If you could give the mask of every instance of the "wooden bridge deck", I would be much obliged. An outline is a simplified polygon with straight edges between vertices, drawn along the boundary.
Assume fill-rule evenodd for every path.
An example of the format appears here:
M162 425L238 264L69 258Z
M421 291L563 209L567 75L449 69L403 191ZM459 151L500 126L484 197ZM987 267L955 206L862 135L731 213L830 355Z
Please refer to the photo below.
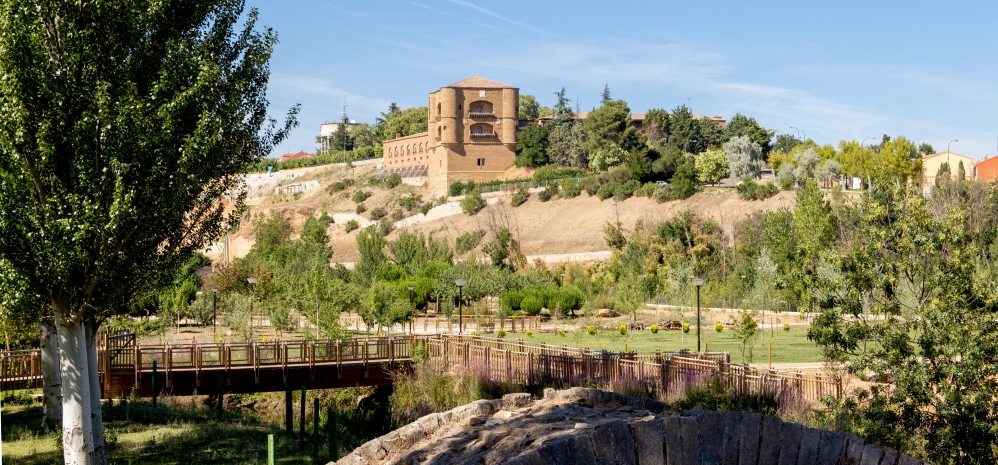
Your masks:
M720 379L728 388L741 392L794 392L798 398L814 401L828 395L841 397L842 380L827 376L753 369L730 364L728 353L622 353L598 352L491 338L447 335L423 336L364 337L335 340L246 343L160 345L137 345L132 334L103 338L98 350L99 370L104 398L136 394L148 397L154 390L174 395L209 394L220 392L253 392L280 391L290 387L327 388L391 384L393 374L410 369L414 347L422 347L430 358L447 366L460 366L491 380L522 384L575 385L579 383L604 385L611 388L640 389L663 396L676 395L710 378ZM41 386L40 353L34 350L0 353L0 389L6 390Z

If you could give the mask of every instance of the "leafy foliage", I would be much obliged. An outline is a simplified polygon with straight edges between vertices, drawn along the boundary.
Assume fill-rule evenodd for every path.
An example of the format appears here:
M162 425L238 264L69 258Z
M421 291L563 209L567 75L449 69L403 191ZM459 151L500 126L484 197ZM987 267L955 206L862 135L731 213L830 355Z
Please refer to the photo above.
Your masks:
M461 208L464 213L469 216L473 216L485 207L486 203L480 192L476 190L474 190L464 195L466 196L461 200Z

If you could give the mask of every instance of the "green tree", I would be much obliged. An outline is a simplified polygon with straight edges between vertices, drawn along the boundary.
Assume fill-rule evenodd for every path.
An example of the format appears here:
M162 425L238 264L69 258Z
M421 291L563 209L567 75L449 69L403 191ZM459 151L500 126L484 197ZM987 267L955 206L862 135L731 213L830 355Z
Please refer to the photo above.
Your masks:
M760 331L758 324L755 318L755 312L740 310L734 327L733 332L741 347L742 359L743 364L753 361L754 343L758 338Z
M669 117L669 121L667 145L680 151L697 154L702 152L715 145L719 145L721 133L719 127L711 121L703 119L695 115L689 107L682 105L673 110Z
M642 144L630 117L630 110L626 102L622 100L607 100L597 109L589 113L581 123L586 132L586 151L592 154L608 145L613 144L627 151L635 150L641 148Z
M519 106L518 111L518 119L522 121L533 121L538 119L540 115L540 105L535 97L529 94L520 94L518 101Z
M727 156L723 150L708 150L695 156L695 166L697 179L705 183L715 183L728 176L728 160Z
M486 206L486 202L482 196L480 191L476 189L466 194L461 201L461 208L464 213L469 216L473 216L476 214Z
M785 153L788 153L795 148L795 147L804 143L801 139L789 134L782 133L776 136L775 142L771 148L771 151L777 151Z
M428 131L428 108L423 106L407 108L403 110L399 110L392 104L394 108L384 115L384 122L379 125L379 129L381 140L390 140L400 136L405 136Z
M601 105L605 105L607 103L611 101L611 92L608 83L606 83L601 93Z
M590 169L596 172L604 172L623 163L629 154L623 149L615 144L611 143L603 146L594 152L590 160Z
M648 145L654 147L658 146L666 140L670 122L670 117L668 111L663 109L654 108L648 110L646 113L643 127Z
M755 142L747 136L734 136L722 146L728 159L731 176L738 178L759 177L763 163L763 151L759 144Z
M902 136L892 139L886 136L885 141L881 144L880 149L876 156L871 158L867 167L871 181L874 185L889 186L915 179L921 170L921 160L912 141Z
M354 268L354 278L359 284L368 285L374 280L376 270L387 261L387 257L385 253L387 242L383 236L379 234L374 227L368 227L358 232L356 239L359 256Z
M189 257L219 236L234 218L220 199L238 189L241 173L284 137L294 118L279 129L267 124L268 61L276 40L273 30L257 30L255 10L244 16L241 2L204 1L194 4L165 2L51 1L42 6L33 1L13 0L0 3L0 162L0 256L48 305L60 335L63 400L63 448L66 464L107 463L100 407L94 336L101 322L142 294L158 287ZM236 31L242 17L246 26Z
M548 129L544 126L534 124L530 124L519 132L516 146L517 152L515 162L516 166L535 167L543 166L548 163Z
M563 86L559 91L555 93L556 101L552 109L554 118L552 122L556 124L567 121L570 121L574 116L574 111L571 109L570 102L566 95L566 90Z
M589 161L586 151L583 147L585 143L585 132L581 125L564 123L555 125L551 130L548 136L548 153L550 161L555 164L561 166L567 166L583 168L588 167Z
M808 330L808 337L822 346L828 359L848 362L850 371L871 373L888 383L871 385L844 406L853 420L852 427L874 441L924 455L935 464L989 464L998 462L998 376L998 341L995 337L998 312L998 269L991 263L980 261L974 235L964 227L964 218L974 206L953 209L935 218L918 192L907 185L866 193L861 207L860 230L851 246L836 253L826 279L808 290L822 310Z
M763 157L767 157L772 147L771 143L772 141L773 133L763 127L753 118L737 113L728 121L724 130L724 136L727 141L740 136L746 136L753 142L759 145Z

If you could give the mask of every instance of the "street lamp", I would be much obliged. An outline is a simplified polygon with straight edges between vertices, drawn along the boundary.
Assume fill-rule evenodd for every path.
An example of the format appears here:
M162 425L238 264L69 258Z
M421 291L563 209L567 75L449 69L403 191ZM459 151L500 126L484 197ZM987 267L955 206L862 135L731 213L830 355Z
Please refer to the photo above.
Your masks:
M454 282L458 289L459 293L458 299L459 307L459 334L463 334L463 288L466 284L466 280L463 278L457 278Z
M952 167L950 158L951 156L950 147L953 142L959 142L959 140L957 139L952 139L954 140L950 140L947 146L947 165L949 168L951 174L953 171L953 167ZM952 173L949 179L953 179Z
M407 286L409 301L410 305L413 305L413 318L410 322L410 334L414 333L413 332L413 321L415 318L416 313L415 308L413 304L413 292L414 288L411 284Z
M798 128L791 126L790 129L793 129L798 135L799 140L804 141L805 141L806 134Z
M701 314L700 291L701 287L705 282L703 277L698 276L694 278L694 283L696 287L697 291L697 352L699 353L701 350Z
M256 277L251 276L247 278L247 281L250 285L252 289L251 299L250 318L249 324L250 330L250 339L252 343L253 337L254 309L255 293L255 287L258 281Z
M213 330L213 337L217 337L217 296L218 290L213 288L211 291L213 298L213 303L212 307L213 313L212 312Z

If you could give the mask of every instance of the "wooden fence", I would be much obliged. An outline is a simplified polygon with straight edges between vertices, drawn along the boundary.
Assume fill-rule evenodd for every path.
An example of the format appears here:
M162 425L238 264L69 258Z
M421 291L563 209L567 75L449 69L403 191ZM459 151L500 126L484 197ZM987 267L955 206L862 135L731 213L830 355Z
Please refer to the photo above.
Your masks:
M152 371L154 361L158 370L168 377L174 372L193 372L198 379L203 370L253 370L254 378L258 383L261 369L309 368L378 362L410 361L415 346L422 345L430 358L449 366L461 366L492 381L522 384L548 384L553 386L594 385L629 391L639 390L664 397L677 396L710 380L719 380L726 388L739 393L766 393L814 401L826 396L842 397L841 378L818 374L758 369L730 364L729 354L722 352L692 353L682 352L622 353L537 344L497 338L455 335L367 337L331 340L163 345L137 345L132 335L102 338L99 354L99 365L105 384L112 377L107 374L134 376L134 386L139 385L140 375ZM0 353L0 382L4 389L39 386L41 379L39 350Z

